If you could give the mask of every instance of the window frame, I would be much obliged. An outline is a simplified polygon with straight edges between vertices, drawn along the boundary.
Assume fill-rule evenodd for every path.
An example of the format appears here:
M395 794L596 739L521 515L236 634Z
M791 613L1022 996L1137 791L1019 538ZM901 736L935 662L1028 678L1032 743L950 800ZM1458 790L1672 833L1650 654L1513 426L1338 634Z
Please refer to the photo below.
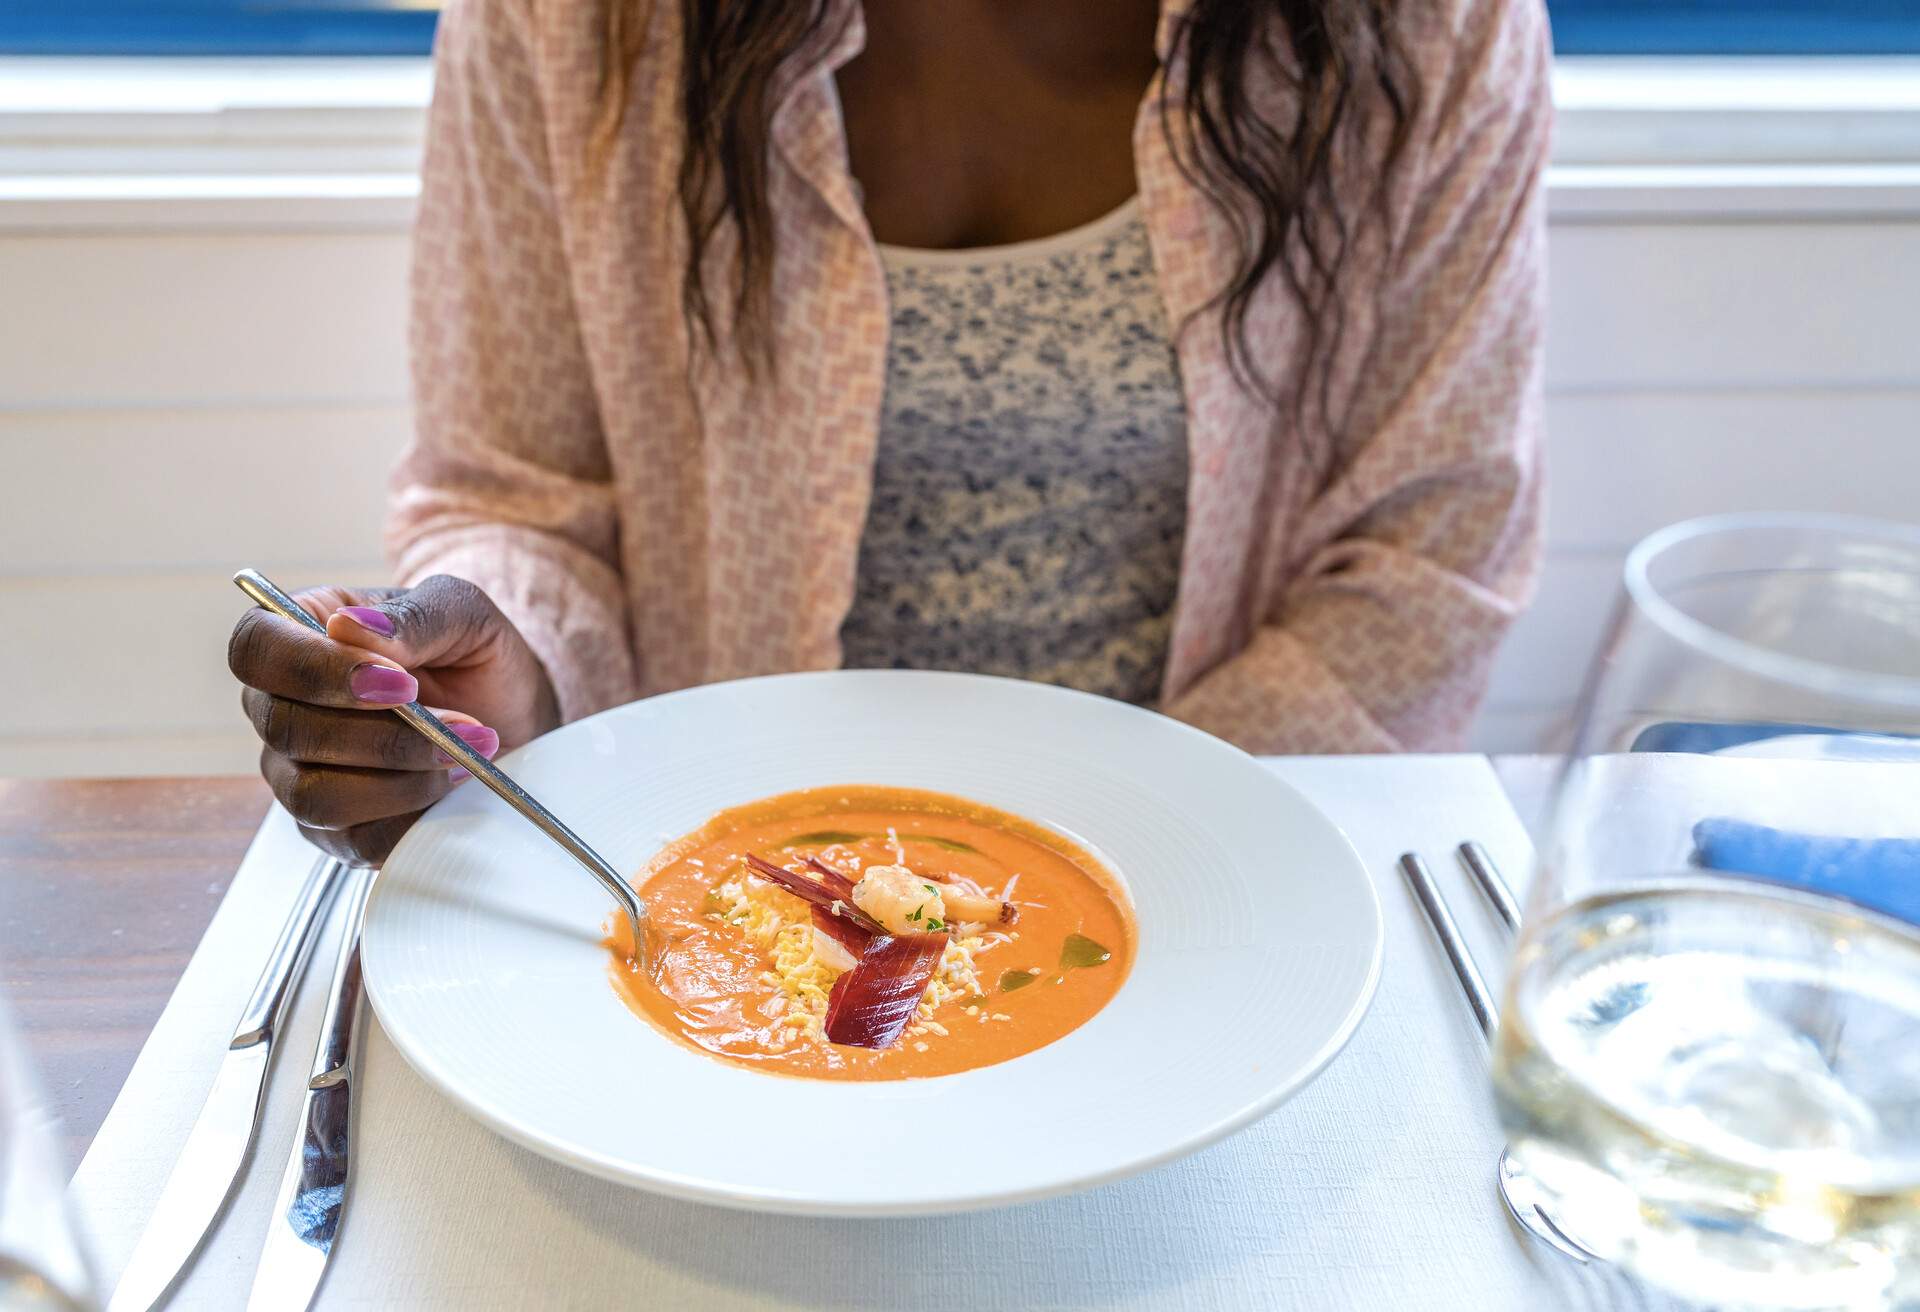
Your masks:
M396 229L411 218L431 82L430 60L413 59L0 59L0 232L135 229ZM1920 218L1920 58L1723 60L1562 58L1555 63L1556 141L1546 194L1555 221L1802 217L1879 220Z

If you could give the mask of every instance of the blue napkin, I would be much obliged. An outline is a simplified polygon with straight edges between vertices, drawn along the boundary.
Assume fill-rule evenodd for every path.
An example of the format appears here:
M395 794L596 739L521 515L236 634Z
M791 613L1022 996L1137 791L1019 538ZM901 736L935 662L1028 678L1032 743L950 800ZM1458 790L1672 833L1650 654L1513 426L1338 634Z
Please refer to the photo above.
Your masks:
M1730 818L1707 818L1696 823L1693 830L1696 862L1703 867L1749 875L1839 897L1920 925L1920 839L1858 839L1791 832Z

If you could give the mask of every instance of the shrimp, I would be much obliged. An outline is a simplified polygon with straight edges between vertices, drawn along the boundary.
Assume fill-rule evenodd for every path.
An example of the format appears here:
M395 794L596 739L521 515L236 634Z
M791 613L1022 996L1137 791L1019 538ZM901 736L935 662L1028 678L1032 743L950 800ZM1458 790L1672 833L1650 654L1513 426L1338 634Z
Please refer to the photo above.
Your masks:
M869 865L853 891L853 902L893 934L909 934L935 932L946 929L947 914L941 887L916 875L905 865Z
M894 934L947 931L956 922L989 924L1014 922L1018 910L1010 903L997 901L914 873L904 865L870 865L853 891L853 902Z
M1012 902L999 901L964 891L947 884L935 884L940 888L949 920L984 924L1011 923L1017 918L1017 909Z

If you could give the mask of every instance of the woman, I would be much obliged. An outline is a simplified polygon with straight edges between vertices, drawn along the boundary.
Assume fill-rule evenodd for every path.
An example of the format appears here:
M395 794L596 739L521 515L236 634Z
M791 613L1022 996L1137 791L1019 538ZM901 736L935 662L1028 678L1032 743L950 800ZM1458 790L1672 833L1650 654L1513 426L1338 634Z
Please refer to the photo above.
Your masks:
M389 545L406 588L308 593L332 641L255 610L235 630L231 652L275 792L324 848L376 860L451 782L445 761L378 707L413 697L457 711L468 740L490 753L622 700L704 681L842 664L957 667L1044 678L1142 702L1260 752L1431 750L1457 744L1482 693L1494 646L1529 594L1537 562L1542 239L1539 186L1549 127L1547 38L1536 0L865 0L579 0L465 0L444 14L412 276L418 435L397 471Z

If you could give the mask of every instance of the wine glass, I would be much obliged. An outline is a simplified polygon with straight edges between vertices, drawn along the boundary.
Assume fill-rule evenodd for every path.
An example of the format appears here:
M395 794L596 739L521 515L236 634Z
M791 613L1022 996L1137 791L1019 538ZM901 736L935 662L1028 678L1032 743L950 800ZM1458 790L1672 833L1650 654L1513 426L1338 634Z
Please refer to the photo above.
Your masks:
M4 1003L0 1000L0 1308L25 1312L78 1312L98 1306L90 1265L66 1202L55 1121Z
M1623 596L1586 685L1575 743L1561 770L1509 978L1494 1061L1495 1090L1517 1160L1550 1194L1552 1211L1572 1236L1665 1289L1718 1306L1883 1308L1920 1301L1920 528L1839 517L1786 514L1712 517L1663 529L1630 553Z

